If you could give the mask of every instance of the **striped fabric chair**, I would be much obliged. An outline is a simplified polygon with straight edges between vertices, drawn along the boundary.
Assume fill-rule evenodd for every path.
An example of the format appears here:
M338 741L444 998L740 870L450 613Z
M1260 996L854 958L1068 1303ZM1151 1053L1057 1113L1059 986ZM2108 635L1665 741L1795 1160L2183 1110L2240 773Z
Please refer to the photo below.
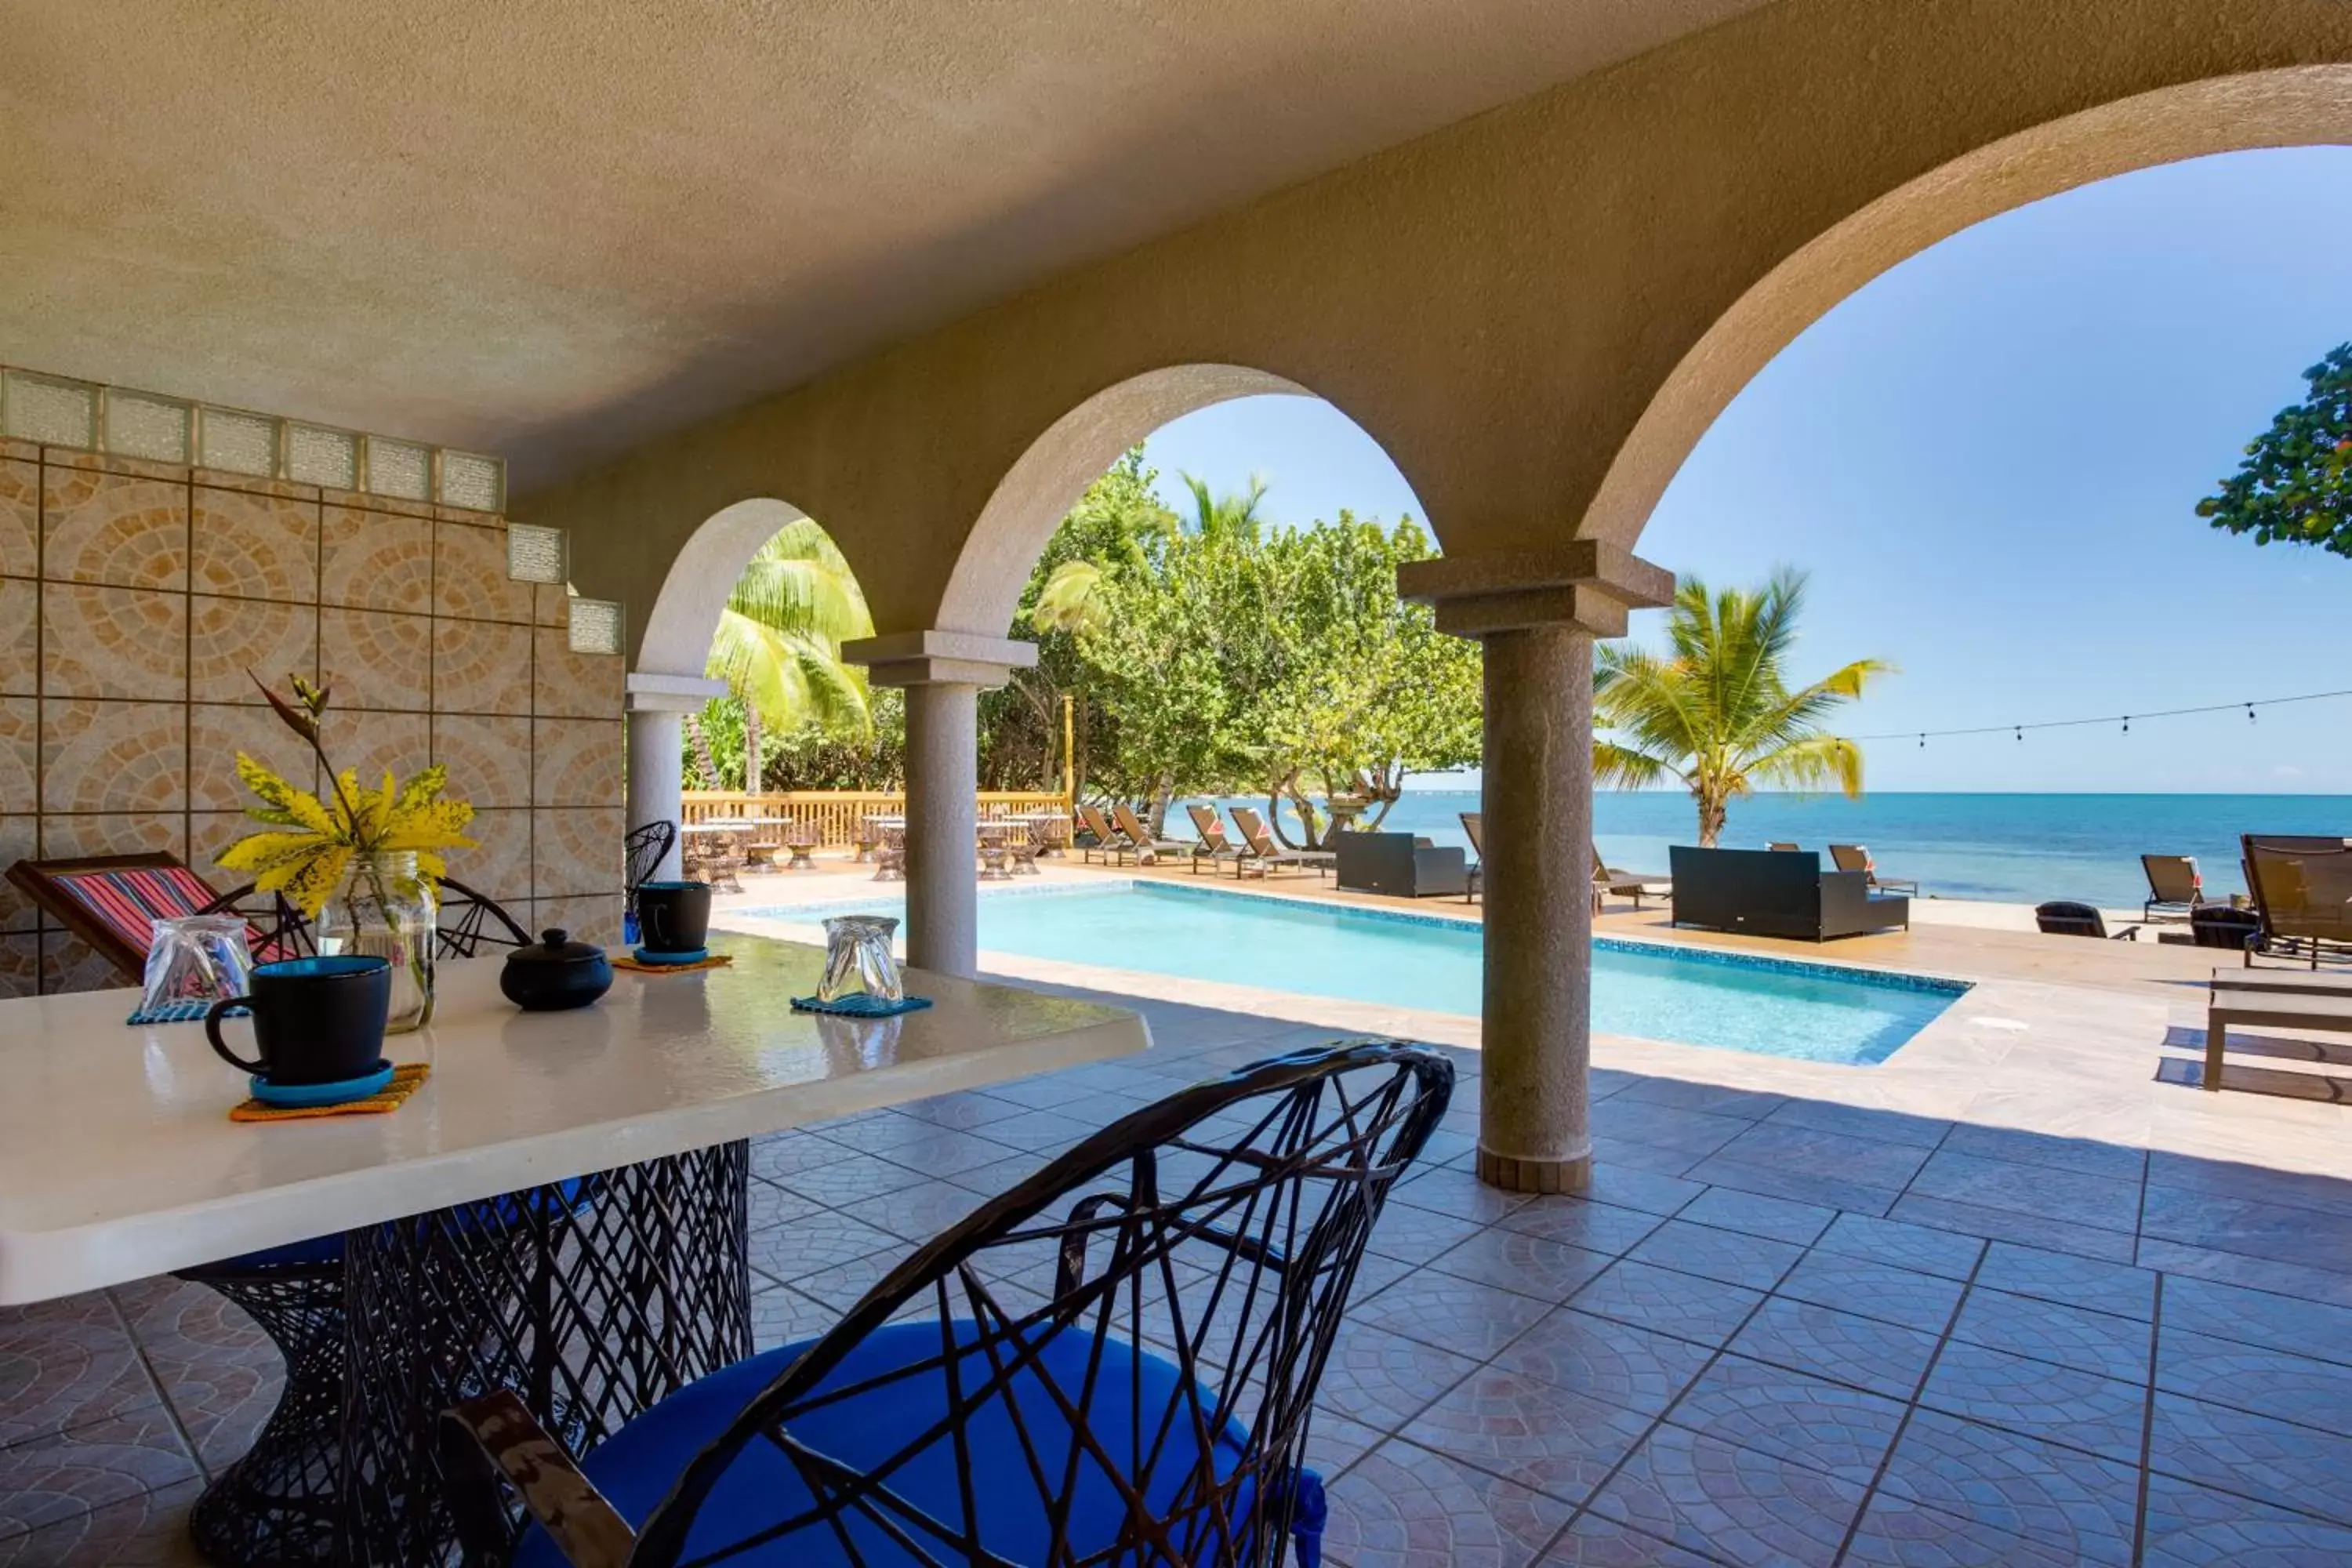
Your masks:
M258 904L250 884L224 894L169 853L149 853L43 861L19 860L6 871L7 878L60 924L109 961L131 985L142 981L155 920L205 913L243 912L248 920L247 946L257 963L311 952L308 923L281 896Z

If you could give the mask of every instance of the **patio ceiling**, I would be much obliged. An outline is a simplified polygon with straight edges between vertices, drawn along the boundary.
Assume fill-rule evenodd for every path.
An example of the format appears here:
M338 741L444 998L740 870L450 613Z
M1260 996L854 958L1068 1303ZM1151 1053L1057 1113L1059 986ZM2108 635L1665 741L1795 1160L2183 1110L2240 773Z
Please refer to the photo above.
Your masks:
M507 454L520 488L564 474L622 447L1255 195L1754 8L1761 0L1500 0L1465 12L1451 0L1211 0L1178 7L1038 0L975 6L840 0L744 0L650 13L624 0L435 0L397 7L339 0L291 8L180 0L138 5L44 0L0 26L0 144L10 151L0 227L0 361Z

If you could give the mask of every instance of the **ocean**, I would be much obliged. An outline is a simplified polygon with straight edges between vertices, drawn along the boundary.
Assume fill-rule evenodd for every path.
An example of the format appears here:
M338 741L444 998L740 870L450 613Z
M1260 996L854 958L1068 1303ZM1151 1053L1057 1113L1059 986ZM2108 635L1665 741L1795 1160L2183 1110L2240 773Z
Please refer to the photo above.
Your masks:
M1760 795L1733 803L1722 842L1727 847L1763 847L1770 840L1790 840L1822 852L1832 841L1866 844L1884 875L1918 880L1926 896L2023 903L2069 898L2112 909L2137 908L2147 895L2138 859L2142 853L2184 853L2197 858L2210 895L2243 891L2238 836L2248 832L2352 837L2352 795L2282 795L1944 794L1881 792L1853 802L1839 796ZM1601 792L1595 805L1595 837L1607 863L1631 871L1666 874L1669 845L1696 843L1695 809L1684 793ZM1393 806L1382 826L1467 847L1458 814L1479 809L1475 791L1411 791ZM1171 832L1191 836L1181 811L1171 812Z

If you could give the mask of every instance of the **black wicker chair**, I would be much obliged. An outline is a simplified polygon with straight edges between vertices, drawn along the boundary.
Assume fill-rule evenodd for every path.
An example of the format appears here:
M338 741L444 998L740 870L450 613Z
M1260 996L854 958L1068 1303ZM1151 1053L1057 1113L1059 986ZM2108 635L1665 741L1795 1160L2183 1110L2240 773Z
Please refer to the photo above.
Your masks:
M625 839L625 869L624 907L625 915L634 917L638 889L656 874L677 842L677 824L667 820L656 820L630 830Z
M1302 1467L1313 1398L1365 1244L1391 1188L1445 1112L1453 1064L1427 1047L1368 1040L1271 1060L1192 1087L1097 1133L918 1251L879 1283L829 1334L745 1360L656 1404L575 1465L512 1393L499 1392L450 1411L444 1436L475 1472L451 1494L470 1555L501 1562L512 1538L500 1476L519 1492L533 1521L510 1558L516 1568L667 1568L681 1564L1276 1564L1294 1536L1302 1563L1317 1560L1323 1513L1320 1480Z

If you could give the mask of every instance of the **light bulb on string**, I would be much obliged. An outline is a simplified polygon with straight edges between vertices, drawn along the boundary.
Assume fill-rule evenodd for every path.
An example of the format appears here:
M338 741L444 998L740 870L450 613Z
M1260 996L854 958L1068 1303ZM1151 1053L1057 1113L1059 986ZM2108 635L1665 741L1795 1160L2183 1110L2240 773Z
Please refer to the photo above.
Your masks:
M1923 731L1919 737L1918 744L1920 749L1924 749L1927 742L1927 736Z
M2127 735L2130 731L2130 717L2126 715L2123 717L2122 727L2122 733Z
M2258 721L2254 703L2249 702L2246 708L2246 712L2249 722L2252 724Z
M2016 731L2015 738L2018 742L2021 743L2023 737L2021 726L2019 726Z

